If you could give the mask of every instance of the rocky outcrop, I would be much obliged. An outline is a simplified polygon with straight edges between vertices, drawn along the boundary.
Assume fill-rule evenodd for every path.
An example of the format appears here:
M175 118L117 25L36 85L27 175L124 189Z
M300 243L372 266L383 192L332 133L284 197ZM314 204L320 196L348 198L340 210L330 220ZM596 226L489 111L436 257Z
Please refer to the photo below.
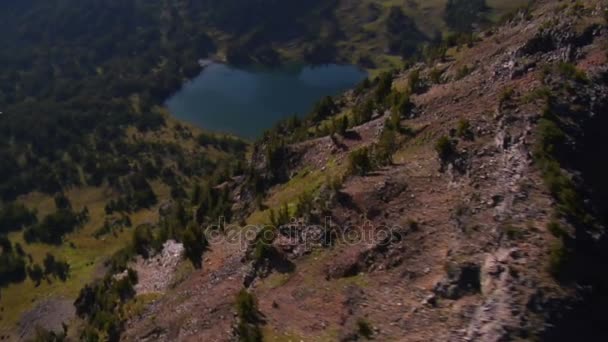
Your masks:
M168 240L163 246L163 249L156 255L146 259L140 256L137 257L135 262L131 265L138 275L138 281L134 288L138 295L153 293L162 293L169 288L173 281L173 277L179 264L183 258L184 248L182 244L172 240Z
M472 294L479 293L481 285L480 284L480 266L473 264L463 264L465 265L454 266L449 268L447 279L444 280L436 284L434 289L434 293L444 298L455 300L460 298L468 294Z
M525 336L532 330L530 326L531 321L522 304L527 303L528 294L524 280L511 264L522 258L521 252L516 249L500 249L494 253L487 255L480 270L480 291L484 297L484 301L477 309L467 329L465 340L470 341L506 341Z
M599 36L604 28L595 24L588 25L582 32L577 33L571 20L571 18L558 16L547 24L556 23L552 26L542 27L538 33L521 46L517 51L515 55L521 57L534 55L539 56L551 53L563 62L569 62L573 60L577 57L578 53L577 49L588 45L592 43L595 37ZM563 21L558 24L562 19Z

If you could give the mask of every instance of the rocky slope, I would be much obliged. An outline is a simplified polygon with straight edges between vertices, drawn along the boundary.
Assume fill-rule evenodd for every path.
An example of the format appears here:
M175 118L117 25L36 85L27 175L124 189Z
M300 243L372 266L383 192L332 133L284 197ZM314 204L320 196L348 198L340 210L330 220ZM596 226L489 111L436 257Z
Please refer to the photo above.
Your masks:
M257 322L248 322L260 328L266 341L347 341L371 338L381 341L468 341L565 340L572 336L569 327L584 327L589 340L602 340L602 326L575 322L568 313L588 305L588 298L604 298L596 289L606 283L597 274L602 255L593 252L603 247L604 235L600 183L581 168L586 164L561 162L560 175L573 182L579 196L562 196L566 181L554 188L539 154L547 142L546 121L553 120L565 128L564 149L587 156L601 154L601 147L583 139L591 126L605 123L608 94L606 59L608 36L605 14L608 8L605 1L568 2L539 0L529 12L522 12L500 27L481 33L479 41L451 52L446 60L417 64L395 75L392 86L401 90L414 70L419 70L423 86L412 96L413 112L401 122L411 132L396 139L392 163L364 176L349 175L334 193L325 184L314 188L315 205L325 207L319 225L281 226L273 243L275 253L261 261L250 261L252 251L241 238L236 242L218 236L204 256L203 267L129 322L123 339L149 341L238 341L239 317L234 306L237 295L244 287L257 299ZM322 137L288 146L294 157L289 166L290 181L269 189L264 202L270 208L296 203L300 183L314 184L319 177L346 169L350 152L378 141L390 111L342 136ZM434 143L444 135L453 140L454 152L443 162L437 155ZM263 217L253 204L236 203L242 218ZM259 228L253 227L248 235L241 228L227 229L224 234L253 237ZM351 92L345 96L343 113L361 101ZM588 214L586 220L568 207L568 203ZM440 82L431 82L437 70L441 70ZM328 231L333 235L330 243L325 239ZM588 319L600 320L590 312Z

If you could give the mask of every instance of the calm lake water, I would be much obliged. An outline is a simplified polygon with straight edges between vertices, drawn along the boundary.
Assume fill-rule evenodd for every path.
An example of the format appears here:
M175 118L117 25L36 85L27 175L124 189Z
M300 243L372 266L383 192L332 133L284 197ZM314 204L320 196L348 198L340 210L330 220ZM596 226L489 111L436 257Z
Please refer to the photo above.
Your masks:
M199 76L184 85L182 89L167 101L168 108L178 118L209 130L233 133L245 138L256 138L280 119L297 114L301 116L307 114L318 100L327 95L336 95L354 86L366 77L366 73L355 66L339 65L284 67L276 69L252 68L240 68L215 63L206 67Z

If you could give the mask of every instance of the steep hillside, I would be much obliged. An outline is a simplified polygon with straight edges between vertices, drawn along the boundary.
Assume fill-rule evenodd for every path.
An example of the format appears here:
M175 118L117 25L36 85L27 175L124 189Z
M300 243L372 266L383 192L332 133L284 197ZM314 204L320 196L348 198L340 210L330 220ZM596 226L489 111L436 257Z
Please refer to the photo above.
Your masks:
M111 179L100 184L85 184L75 187L68 187L53 195L38 191L19 196L15 201L3 204L0 211L2 249L1 260L0 336L26 338L32 337L37 326L56 329L74 319L74 301L84 284L103 277L118 257L120 251L130 250L136 228L158 220L160 209L175 201L182 201L200 184L204 184L220 174L227 176L234 157L238 155L244 143L232 138L219 138L214 142L214 136L166 117L165 125L156 131L143 133L133 127L129 128L127 141L122 146L118 141L110 145L122 148L123 157L113 157L98 162L113 165L121 174L105 173ZM59 262L66 262L67 268L64 275L53 274L52 267L46 267L49 254ZM13 208L23 208L33 216L30 222L19 223L20 214ZM66 222L73 216L78 219L73 225ZM130 166L135 171L122 171Z
M606 4L601 1L576 2L540 1L497 28L482 32L474 43L449 49L446 56L387 74L321 106L308 120L281 124L255 145L250 173L225 185L232 188L237 225L209 231L211 244L203 257L203 266L127 323L123 339L148 341L199 340L285 341L294 340L328 341L374 339L384 341L409 341L604 340L606 279L601 266L605 259L605 166L592 162L600 153L608 94L606 79Z

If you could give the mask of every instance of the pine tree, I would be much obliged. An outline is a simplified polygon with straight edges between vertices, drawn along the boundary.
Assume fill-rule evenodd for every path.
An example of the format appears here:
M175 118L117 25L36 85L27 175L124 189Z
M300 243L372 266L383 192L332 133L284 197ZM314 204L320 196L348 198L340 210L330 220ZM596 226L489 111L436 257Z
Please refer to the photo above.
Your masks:
M44 273L42 267L38 264L34 264L34 266L28 268L27 273L30 278L34 283L37 288L40 284L44 276Z
M195 268L202 268L202 262L201 258L203 253L208 246L208 242L201 228L195 224L190 224L184 233L183 238L183 243L185 251L185 255L192 263Z
M338 133L343 136L345 135L348 129L349 123L348 118L345 114L340 120L340 122L338 128Z

